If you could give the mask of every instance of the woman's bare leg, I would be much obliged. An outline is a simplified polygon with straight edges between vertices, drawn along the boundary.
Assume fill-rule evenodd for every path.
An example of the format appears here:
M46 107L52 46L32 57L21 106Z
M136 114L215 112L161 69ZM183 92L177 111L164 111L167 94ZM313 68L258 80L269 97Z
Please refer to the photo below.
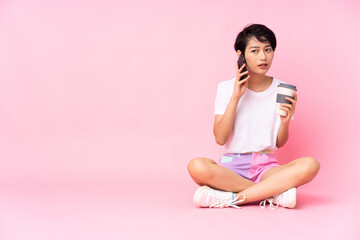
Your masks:
M260 201L273 196L281 193L293 187L298 187L302 185L311 181L317 174L320 168L320 165L317 160L311 157L304 157L295 160L287 164L281 166L275 167L267 171L262 177L261 181L257 184L251 186L240 192L236 195L244 194L246 196L246 200L238 204L244 204L250 202Z
M255 185L255 183L247 179L240 176L234 172L224 167L219 165L214 161L210 159L206 158L194 158L188 165L188 170L191 176L196 183L201 186L205 185L215 189L232 192L239 192L250 187Z

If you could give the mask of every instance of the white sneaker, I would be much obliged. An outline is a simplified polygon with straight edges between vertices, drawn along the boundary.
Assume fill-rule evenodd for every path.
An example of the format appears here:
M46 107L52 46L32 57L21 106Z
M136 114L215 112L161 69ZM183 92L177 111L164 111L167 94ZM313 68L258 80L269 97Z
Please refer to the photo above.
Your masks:
M233 198L233 193L231 192L222 191L213 189L207 186L201 186L195 193L193 200L196 205L202 207L210 207L208 208L216 207L221 208L226 207L228 207L241 208L235 204L245 201L246 197L244 194L239 195L239 196L234 199ZM239 200L240 196L243 196L243 199Z
M266 199L259 204L261 208L265 208L266 206L266 202L268 202L272 210L277 208L279 205L286 208L294 208L296 204L296 188L294 187L282 193L267 199ZM276 207L273 205L276 204Z

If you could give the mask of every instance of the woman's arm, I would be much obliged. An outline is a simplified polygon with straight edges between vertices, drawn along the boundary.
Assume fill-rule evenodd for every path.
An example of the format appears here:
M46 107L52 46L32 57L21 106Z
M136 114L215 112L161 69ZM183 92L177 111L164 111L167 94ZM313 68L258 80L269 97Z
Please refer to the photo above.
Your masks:
M280 116L281 118L281 123L277 136L277 142L276 144L278 148L284 146L288 139L289 135L289 129L290 121L295 112L295 108L297 100L298 100L296 92L294 92L294 99L287 97L285 99L290 101L293 103L291 104L281 104L281 109L286 111L287 112L287 116Z
M224 114L225 115L215 115L215 118L213 132L215 137L216 143L220 145L224 145L227 141L232 131L234 123L235 118L235 114L238 102L238 100L234 98L231 98L229 103Z
M236 78L234 84L234 90L224 114L222 115L216 115L215 118L213 131L215 138L216 142L220 145L224 145L227 141L233 129L235 119L235 115L238 103L240 99L245 92L246 91L248 82L246 81L250 78L249 74L244 80L240 80L243 75L248 74L247 70L241 74L242 69L245 67L245 63L239 70L236 66Z
M276 144L278 148L284 146L288 139L289 135L289 123L285 124L282 123L279 129L277 137L277 142Z

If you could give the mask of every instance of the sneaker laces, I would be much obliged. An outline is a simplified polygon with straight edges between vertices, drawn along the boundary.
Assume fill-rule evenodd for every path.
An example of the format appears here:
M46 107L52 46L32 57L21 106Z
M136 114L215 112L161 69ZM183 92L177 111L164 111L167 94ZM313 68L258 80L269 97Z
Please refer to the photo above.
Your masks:
M241 194L234 199L229 199L223 194L218 194L217 190L216 192L215 190L213 193L212 191L213 197L213 202L209 207L209 208L216 207L221 208L226 207L228 207L241 208L235 204L240 203L246 200L246 196L243 194ZM239 200L239 199L242 195L243 197L243 199Z
M270 198L268 198L261 202L260 202L259 206L264 209L266 208L266 204L268 201L271 210L273 210L277 208L278 208L279 204L280 203L276 202L276 206L273 204L275 199L272 197Z

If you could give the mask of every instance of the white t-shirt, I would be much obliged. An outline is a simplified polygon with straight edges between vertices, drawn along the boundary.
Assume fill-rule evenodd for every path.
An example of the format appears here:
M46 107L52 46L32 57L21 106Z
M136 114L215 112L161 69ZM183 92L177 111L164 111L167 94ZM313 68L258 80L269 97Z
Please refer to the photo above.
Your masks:
M238 153L257 152L266 149L276 150L277 134L281 124L280 115L275 113L276 105L277 86L283 82L274 78L273 79L271 86L263 92L255 92L249 89L246 89L245 93L240 99L237 107L233 130L227 142L224 147L228 153ZM219 82L215 102L215 114L223 115L224 114L233 92L235 79Z

